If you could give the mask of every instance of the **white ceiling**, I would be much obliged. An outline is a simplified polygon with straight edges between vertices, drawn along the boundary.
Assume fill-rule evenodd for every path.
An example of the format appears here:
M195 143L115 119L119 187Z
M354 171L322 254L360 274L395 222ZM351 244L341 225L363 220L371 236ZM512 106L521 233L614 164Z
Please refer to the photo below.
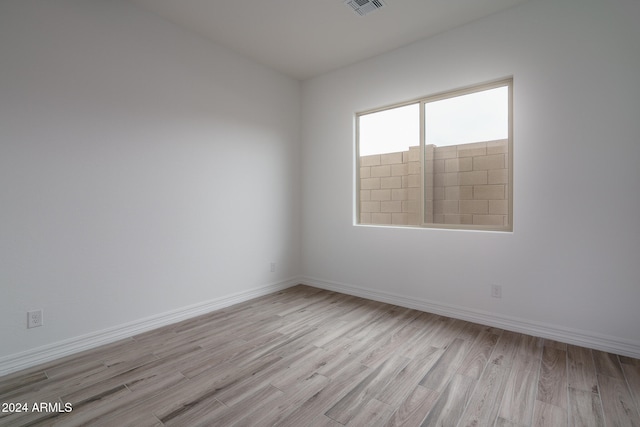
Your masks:
M139 5L218 43L297 79L303 80L359 61L411 43L521 3L527 0L384 0L386 6L365 16L359 16L340 0L131 0Z

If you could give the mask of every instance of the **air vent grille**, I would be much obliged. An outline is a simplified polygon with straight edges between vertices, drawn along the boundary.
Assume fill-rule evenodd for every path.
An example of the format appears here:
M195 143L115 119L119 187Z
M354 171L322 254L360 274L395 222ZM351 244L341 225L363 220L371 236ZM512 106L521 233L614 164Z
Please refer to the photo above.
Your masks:
M378 9L382 8L386 4L381 0L345 0L344 3L353 9L354 12L361 16L363 16Z

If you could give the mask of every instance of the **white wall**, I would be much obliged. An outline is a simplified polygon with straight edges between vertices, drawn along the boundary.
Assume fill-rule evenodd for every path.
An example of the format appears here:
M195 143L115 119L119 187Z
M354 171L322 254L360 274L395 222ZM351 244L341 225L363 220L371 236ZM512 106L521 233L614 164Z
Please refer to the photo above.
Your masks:
M299 153L300 123L300 84L296 81L261 66L176 27L124 0L14 0L0 3L0 357L17 354L219 298L286 281L298 274L300 246ZM44 308L44 327L26 330L26 311ZM270 261L277 261L277 273L270 273Z
M640 355L640 167L640 25L640 3L634 0L531 0L516 8L303 83L303 272L306 282L340 290L408 302L415 300L474 316L494 315L494 324L510 319L512 325L542 326L542 331L583 332L582 343L602 346L610 338L612 348ZM354 226L354 157L353 124L355 112L512 75L514 79L514 233L508 233ZM490 283L503 285L503 299L490 299Z
M201 39L121 0L17 0L0 2L0 361L18 362L19 356L190 306L288 281L303 272L306 282L451 307L570 330L640 348L640 261L638 214L640 210L640 105L639 4L633 0L532 0L519 7L304 83L301 97L298 83ZM510 75L515 79L515 168L514 233L495 233L354 226L353 112ZM26 330L26 310L44 308L45 327ZM489 298L489 283L503 285L503 300ZM278 272L269 273L269 262L278 262Z

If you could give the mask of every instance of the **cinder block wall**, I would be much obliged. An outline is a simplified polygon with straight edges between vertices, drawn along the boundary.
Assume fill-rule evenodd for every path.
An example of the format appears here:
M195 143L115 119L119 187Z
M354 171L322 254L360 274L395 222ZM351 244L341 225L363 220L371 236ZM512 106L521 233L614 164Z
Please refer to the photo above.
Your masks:
M417 225L421 224L420 215L420 198L421 177L420 146L412 147L407 151L360 157L360 223L365 224L380 224Z
M508 225L508 140L500 140L443 147L425 146L425 210L426 222L445 224L466 224L499 226ZM404 152L365 156L360 158L360 223L368 224L420 225L420 183L421 177L420 148L415 146Z
M433 223L488 225L497 226L508 225L508 140L498 140L499 141L481 142L443 147L434 147L431 156L429 150L425 155L425 166L427 173L433 173Z

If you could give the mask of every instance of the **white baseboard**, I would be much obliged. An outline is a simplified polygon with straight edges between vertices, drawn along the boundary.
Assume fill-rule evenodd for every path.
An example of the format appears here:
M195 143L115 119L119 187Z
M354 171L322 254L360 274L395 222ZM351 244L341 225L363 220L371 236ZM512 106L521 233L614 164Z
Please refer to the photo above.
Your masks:
M405 307L522 333L635 358L640 358L640 343L620 338L523 319L500 315L487 312L379 291L375 291L347 284L328 281L311 277L301 277L263 286L163 313L103 330L40 347L0 358L0 376L31 367L132 336L143 332L164 326L288 288L297 284L301 284Z
M269 284L233 294L217 298L178 309L134 321L114 327L29 350L0 358L0 376L31 367L76 353L133 336L137 334L184 320L258 297L285 289L300 283L297 277L285 281Z
M640 343L620 338L535 321L496 314L488 312L440 303L417 298L411 298L397 294L371 290L347 284L328 281L312 277L302 277L299 282L306 285L351 295L436 314L468 321L511 331L544 338L635 358L640 358Z

